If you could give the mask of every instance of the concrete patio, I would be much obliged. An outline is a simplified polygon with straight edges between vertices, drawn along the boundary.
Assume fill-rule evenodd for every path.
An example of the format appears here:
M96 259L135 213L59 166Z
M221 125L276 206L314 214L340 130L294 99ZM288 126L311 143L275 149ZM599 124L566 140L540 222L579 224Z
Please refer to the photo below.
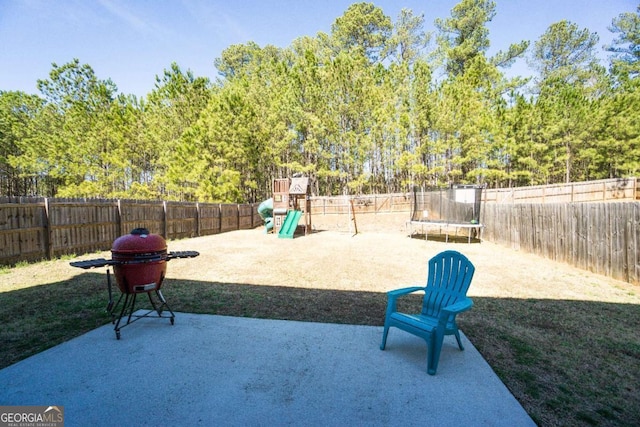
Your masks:
M122 329L122 340L117 341L111 325L104 326L6 368L0 371L0 405L56 405L65 407L65 426L366 426L533 426L532 420L464 335L465 352L459 351L452 336L446 339L436 376L426 374L426 344L418 338L396 329L390 331L386 351L379 351L382 327L297 322L178 313L173 327L167 319L145 318Z

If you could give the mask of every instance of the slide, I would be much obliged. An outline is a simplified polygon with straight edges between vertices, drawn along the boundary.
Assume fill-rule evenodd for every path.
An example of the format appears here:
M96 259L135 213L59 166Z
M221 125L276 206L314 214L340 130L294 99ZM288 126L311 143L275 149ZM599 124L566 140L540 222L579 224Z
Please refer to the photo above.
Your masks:
M273 197L262 202L257 209L258 213L265 223L265 234L272 230L273 226Z
M296 210L289 210L281 227L278 233L278 238L293 238L295 232L300 218L302 214L302 211Z

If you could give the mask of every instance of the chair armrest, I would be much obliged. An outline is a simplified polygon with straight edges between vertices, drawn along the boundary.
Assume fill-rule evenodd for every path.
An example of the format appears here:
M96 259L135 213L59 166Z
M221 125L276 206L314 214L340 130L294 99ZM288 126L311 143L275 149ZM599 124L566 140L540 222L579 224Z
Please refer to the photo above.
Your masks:
M473 300L469 298L465 298L453 304L443 308L440 312L439 318L439 322L442 326L446 325L448 319L452 316L454 317L458 314L468 310L473 307Z
M387 318L394 312L398 309L396 309L397 303L397 299L401 296L409 294L418 291L423 291L426 289L423 287L407 287L403 288L394 290L387 292L388 297L386 315Z
M403 288L394 290L387 292L388 296L391 297L396 298L400 296L415 292L420 290L424 291L425 287L405 287L407 288Z
M448 315L453 314L457 314L468 310L473 307L473 303L472 299L468 298L464 298L456 303L446 307L442 308L442 313L446 313Z

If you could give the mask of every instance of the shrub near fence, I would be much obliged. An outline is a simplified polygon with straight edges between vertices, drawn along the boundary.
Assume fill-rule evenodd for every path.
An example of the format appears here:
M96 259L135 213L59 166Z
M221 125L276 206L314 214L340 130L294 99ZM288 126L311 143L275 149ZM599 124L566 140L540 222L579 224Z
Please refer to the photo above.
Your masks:
M123 200L74 200L34 198L30 199L0 199L0 264L11 264L21 260L31 261L54 258L66 254L80 254L109 249L116 238L135 228L144 227L170 240L214 234L234 230L252 228L263 223L257 212L257 204L209 204L178 202L158 202Z

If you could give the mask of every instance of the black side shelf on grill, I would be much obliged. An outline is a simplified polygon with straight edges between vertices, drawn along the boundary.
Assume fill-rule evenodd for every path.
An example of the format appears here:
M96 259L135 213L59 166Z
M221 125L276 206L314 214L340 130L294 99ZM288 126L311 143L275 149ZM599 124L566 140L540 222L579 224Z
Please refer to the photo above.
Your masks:
M71 266L85 269L101 267L109 265L114 265L119 263L118 261L110 260L103 258L81 261L70 262Z
M168 260L176 258L191 258L199 256L199 252L195 251L179 251L175 252L170 252L167 257L167 261Z

